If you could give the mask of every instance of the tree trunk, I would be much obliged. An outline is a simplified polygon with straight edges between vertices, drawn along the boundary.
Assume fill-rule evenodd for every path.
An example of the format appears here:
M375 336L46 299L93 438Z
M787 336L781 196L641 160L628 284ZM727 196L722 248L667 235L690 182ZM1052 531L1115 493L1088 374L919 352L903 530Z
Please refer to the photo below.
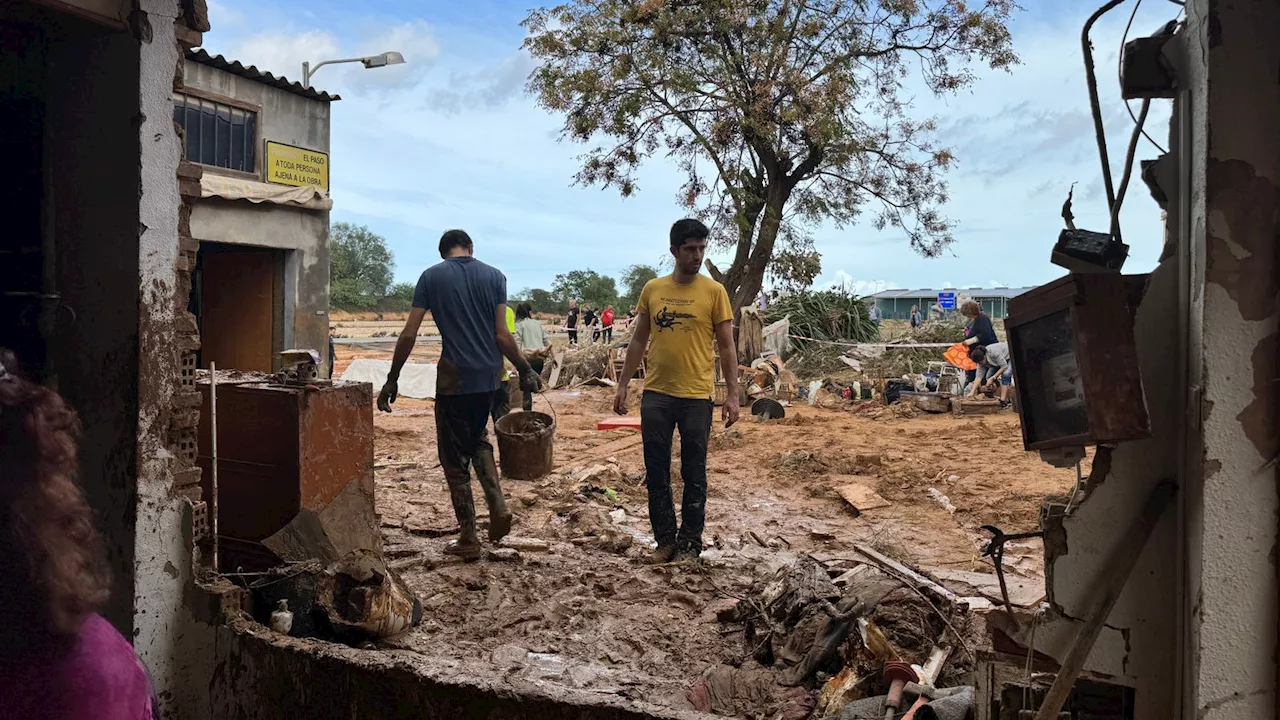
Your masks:
M740 239L733 263L724 274L723 283L729 295L736 316L741 308L754 302L761 291L764 277L770 263L781 224L782 211L788 194L780 188L775 187L769 189L767 206L755 228Z

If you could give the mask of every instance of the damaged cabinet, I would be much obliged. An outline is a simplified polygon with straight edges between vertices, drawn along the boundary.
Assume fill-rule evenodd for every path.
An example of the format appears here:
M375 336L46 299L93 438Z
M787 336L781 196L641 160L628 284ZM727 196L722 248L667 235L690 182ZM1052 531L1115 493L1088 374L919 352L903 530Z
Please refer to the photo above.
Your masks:
M1022 419L1024 449L1043 451L1140 439L1150 436L1149 419L1143 392L1134 337L1134 315L1148 276L1107 273L1072 274L1011 299L1005 324L1014 368L1015 389Z
M287 386L265 382L231 383L220 380L217 388L218 440L218 526L220 536L258 543L285 527L302 509L320 513L348 489L373 518L374 492L373 398L371 385L360 383L338 383L316 387ZM198 439L198 463L202 470L202 490L206 502L211 501L210 410L208 378L199 383L203 399ZM368 532L377 533L376 522Z

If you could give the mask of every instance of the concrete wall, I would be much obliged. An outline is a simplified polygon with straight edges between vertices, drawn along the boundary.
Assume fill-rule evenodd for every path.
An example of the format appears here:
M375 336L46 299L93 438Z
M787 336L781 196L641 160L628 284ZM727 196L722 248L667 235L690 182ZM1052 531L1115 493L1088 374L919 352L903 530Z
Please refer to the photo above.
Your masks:
M488 720L713 720L714 716L673 710L618 696L542 685L496 675L478 676L460 664L428 658L410 651L365 652L342 645L282 637L244 620L218 628L216 672L209 683L212 695L212 716L221 720L276 720L280 718L307 718L311 720L416 720L420 718L484 718Z
M329 285L329 212L247 202L207 198L195 203L191 217L192 236L198 240L287 250L285 273L284 306L285 328L283 342L287 348L308 348L318 350L327 368Z
M1272 0L1194 0L1187 3L1194 96L1191 237L1200 250L1192 287L1202 346L1199 413L1202 431L1190 460L1187 535L1189 605L1186 618L1189 648L1186 716L1203 720L1273 717L1277 714L1277 541L1280 520L1275 459L1280 448L1280 112L1280 43L1280 6Z
M309 98L230 73L220 69L186 60L184 68L184 85L190 87L260 107L258 120L259 152L263 150L261 141L270 140L328 153L330 148L330 110L328 102ZM301 68L261 68L277 75L299 73ZM261 155L258 164L261 168Z
M285 346L319 350L327 369L328 315L329 298L328 211L209 198L196 203L191 216L192 236L198 240L290 250L285 271ZM329 153L330 103L307 98L186 59L184 67L184 83L190 87L258 106L258 180L262 179L266 139Z
M1170 242L1139 309L1136 335L1154 437L1117 447L1107 476L1092 478L1089 496L1046 542L1051 598L1058 613L1035 637L1038 648L1060 659L1065 655L1089 588L1154 483L1166 477L1181 481L1176 511L1167 513L1146 547L1088 662L1092 670L1114 674L1137 688L1137 718L1184 717L1199 720L1276 717L1277 711L1277 533L1280 520L1275 459L1280 446L1280 335L1277 330L1280 290L1280 80L1274 72L1280 65L1280 7L1270 0L1190 0L1181 58L1181 93L1175 105L1170 142L1180 162L1181 186L1168 207Z
M135 556L135 647L151 672L165 717L194 718L207 717L207 680L212 671L213 635L211 627L198 622L191 606L196 605L191 539L190 505L174 493L175 454L171 448L171 424L174 413L173 402L179 386L179 312L185 312L186 297L179 297L177 271L180 258L178 168L180 150L172 119L172 91L180 56L175 37L175 23L180 7L171 0L138 0L139 52L135 95L139 103L138 124L131 130L141 150L139 161L141 180L133 196L139 214L137 253L130 259L138 269L139 338L144 351L138 365L137 438L138 475Z

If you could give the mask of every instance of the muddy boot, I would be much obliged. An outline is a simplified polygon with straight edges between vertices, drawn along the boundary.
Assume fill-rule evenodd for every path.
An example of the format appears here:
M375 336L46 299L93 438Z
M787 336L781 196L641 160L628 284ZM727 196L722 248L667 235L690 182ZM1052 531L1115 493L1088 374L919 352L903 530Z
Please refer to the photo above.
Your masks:
M477 477L483 489L490 516L489 537L491 542L498 542L510 532L513 518L506 505L499 481L499 475L491 445L482 445L477 454L474 461Z
M649 559L650 564L661 564L670 563L676 556L677 549L675 545L663 545L650 552Z
M447 544L444 553L468 560L479 559L481 548L477 535L474 503L469 478L464 476L462 483L449 479L450 498L458 521L460 530L458 539Z

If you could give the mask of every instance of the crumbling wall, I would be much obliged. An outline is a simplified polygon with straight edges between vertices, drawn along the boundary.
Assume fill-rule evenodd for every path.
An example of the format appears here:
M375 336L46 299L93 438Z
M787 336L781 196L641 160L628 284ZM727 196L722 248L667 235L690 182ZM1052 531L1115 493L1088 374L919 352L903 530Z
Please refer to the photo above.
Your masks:
M194 388L190 356L196 345L194 321L186 310L195 245L179 235L190 217L180 194L180 184L190 195L190 169L179 170L180 147L172 118L172 93L181 58L178 36L191 43L208 26L202 0L139 0L129 22L139 48L138 72L139 124L135 130L141 149L138 195L140 237L137 256L140 357L138 368L137 449L138 467L134 605L135 647L150 670L166 717L207 718L207 684L213 657L213 629L196 615L202 597L194 582L192 505L187 498L200 477L193 469L199 397Z
M1280 448L1280 180L1280 44L1280 6L1271 0L1194 0L1187 3L1193 68L1203 76L1195 128L1203 140L1193 160L1192 236L1202 255L1202 271L1196 275L1203 354L1198 412L1202 429L1188 484L1188 716L1203 720L1272 717L1276 714L1277 632L1277 542L1280 520L1275 459Z
M485 718L489 720L712 720L715 716L669 709L622 697L556 687L541 687L529 681L509 680L493 673L482 677L457 664L407 651L367 652L336 644L290 638L266 633L244 620L218 627L216 671L211 680L212 716L224 720L276 720L280 718L307 718L313 720L416 720L420 718Z
M1277 313L1280 290L1277 222L1280 217L1280 81L1273 69L1280 66L1280 7L1266 0L1225 3L1214 0L1189 0L1171 148L1179 155L1181 184L1169 208L1170 229L1174 235L1139 309L1136 335L1153 432L1151 440L1118 446L1105 479L1094 478L1088 498L1045 539L1051 601L1060 614L1037 634L1038 649L1063 658L1092 583L1154 483L1165 477L1180 480L1177 510L1168 512L1148 543L1090 658L1089 668L1114 674L1137 687L1138 718L1191 717L1201 720L1274 716L1277 664L1277 477L1273 460L1280 445Z

